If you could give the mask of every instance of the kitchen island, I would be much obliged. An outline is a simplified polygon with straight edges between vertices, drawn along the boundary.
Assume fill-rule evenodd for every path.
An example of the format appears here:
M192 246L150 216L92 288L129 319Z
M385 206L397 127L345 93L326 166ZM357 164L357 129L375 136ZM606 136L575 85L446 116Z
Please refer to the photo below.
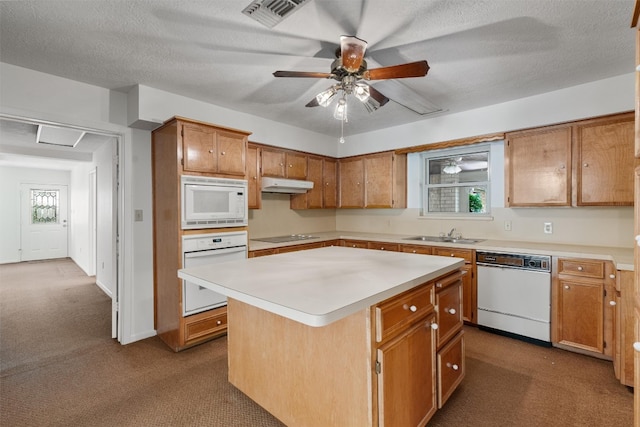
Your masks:
M459 295L462 259L397 253L338 247L322 248L179 270L179 277L228 296L228 345L229 381L288 426L323 426L424 425L452 390L436 391L436 352L442 328L438 330L437 288L454 290L448 294ZM453 388L463 377L463 344L459 337L457 373ZM446 304L447 316L459 319L459 300ZM457 325L449 332L461 334L462 321L443 319L441 323ZM396 400L404 404L393 410Z

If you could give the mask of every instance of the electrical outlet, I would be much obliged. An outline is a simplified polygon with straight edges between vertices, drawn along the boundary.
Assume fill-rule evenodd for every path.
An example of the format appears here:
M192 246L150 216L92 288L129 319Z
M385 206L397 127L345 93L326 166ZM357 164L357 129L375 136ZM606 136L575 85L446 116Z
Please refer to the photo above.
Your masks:
M547 234L552 234L553 232L553 226L551 222L545 222L544 225L544 233Z
M505 220L504 223L504 230L507 231L511 231L512 229L512 224L511 220Z

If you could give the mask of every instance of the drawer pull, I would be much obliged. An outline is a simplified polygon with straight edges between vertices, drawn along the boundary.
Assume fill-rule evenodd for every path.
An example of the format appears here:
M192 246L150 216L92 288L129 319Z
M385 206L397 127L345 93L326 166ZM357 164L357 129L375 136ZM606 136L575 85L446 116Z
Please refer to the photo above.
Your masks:
M615 306L617 305L616 301L612 301L614 300L610 301L609 303L611 306Z
M578 266L577 269L579 271L583 271L583 267L582 266Z
M615 279L616 278L615 274L611 274L609 275L610 279Z
M409 306L406 304L404 304L403 308L412 312L416 312L417 311L417 307L414 305Z
M564 288L564 289L569 290L570 288L570 286L569 285L565 285Z
M453 308L449 309L446 309L446 313L447 312L452 315L455 315L456 314L456 310Z
M633 345L633 347L636 352L640 352L640 342L634 342Z
M437 323L431 323L431 325L430 325L433 330L437 330L439 327ZM638 349L640 349L640 343L636 343L638 344Z
M459 370L459 366L456 364L447 363L447 367L448 367L454 370L454 371L458 371Z
M221 325L222 323L223 322L219 320L215 323L218 325Z

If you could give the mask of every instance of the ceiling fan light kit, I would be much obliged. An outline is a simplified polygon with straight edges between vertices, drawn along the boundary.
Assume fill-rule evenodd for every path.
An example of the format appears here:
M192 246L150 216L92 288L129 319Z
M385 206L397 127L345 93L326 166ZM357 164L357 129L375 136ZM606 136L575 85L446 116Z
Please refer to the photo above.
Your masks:
M291 71L277 71L273 73L274 77L296 77L331 78L339 82L318 94L305 107L329 106L340 90L342 95L334 112L334 117L342 122L341 130L347 120L347 95L353 95L364 105L366 110L371 113L383 106L389 101L387 97L363 81L395 79L426 76L429 68L426 60L368 70L364 57L366 50L367 42L355 36L340 36L340 48L336 50L336 58L331 65L331 73ZM343 131L339 142L344 143Z

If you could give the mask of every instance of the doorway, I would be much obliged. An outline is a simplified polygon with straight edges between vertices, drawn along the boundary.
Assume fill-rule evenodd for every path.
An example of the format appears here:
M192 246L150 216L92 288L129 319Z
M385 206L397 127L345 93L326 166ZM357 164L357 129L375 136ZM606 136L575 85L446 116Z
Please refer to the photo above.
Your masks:
M64 258L68 256L68 239L67 216L68 205L66 185L54 185L43 183L35 183L33 184L21 184L20 193L21 204L20 224L21 246L21 261L43 260L57 258Z
M90 276L96 276L96 283L112 300L112 337L121 341L124 328L118 310L124 275L119 257L122 253L120 236L123 225L122 192L120 184L124 168L119 167L118 160L123 141L123 134L105 131L0 114L0 131L1 135L0 166L12 167L35 172L59 169L70 172L69 185L51 185L52 181L24 180L15 184L15 197L20 193L20 202L15 204L15 228L22 229L15 241L8 244L21 252L10 262L70 257ZM76 147L52 147L50 143L43 147L36 144L34 136L41 126L78 130L83 136L82 145L86 139L86 148ZM97 260L99 254L100 258L99 266Z

